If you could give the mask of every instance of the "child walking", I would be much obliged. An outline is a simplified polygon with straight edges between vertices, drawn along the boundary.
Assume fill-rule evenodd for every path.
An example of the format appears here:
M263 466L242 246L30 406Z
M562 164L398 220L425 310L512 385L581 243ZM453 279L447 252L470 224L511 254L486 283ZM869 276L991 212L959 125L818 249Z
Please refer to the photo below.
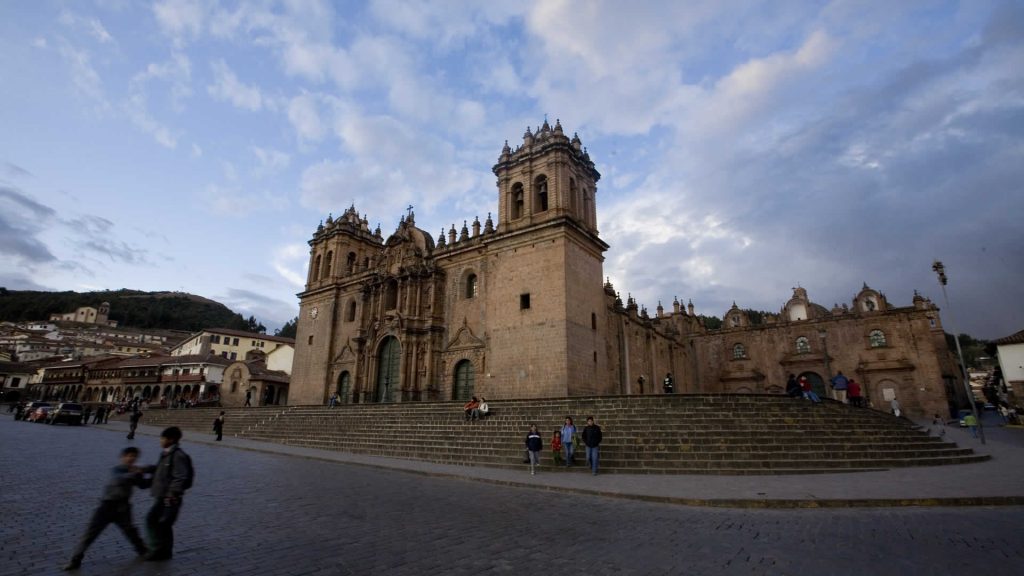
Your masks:
M109 524L114 523L122 530L140 556L147 554L148 550L132 521L130 500L133 486L144 488L149 485L149 481L145 478L141 469L134 465L139 455L139 450L133 446L122 449L119 464L112 469L112 475L105 488L100 504L95 511L85 533L76 547L68 564L62 567L66 571L77 570L80 566L87 549Z
M530 471L531 475L535 475L535 467L539 465L539 455L542 448L542 440L536 425L531 425L527 436L525 442L528 451L530 462Z
M561 450L562 452L561 431L556 429L553 433L553 436L551 442L551 449L553 453L553 460L555 465L559 465L562 461Z

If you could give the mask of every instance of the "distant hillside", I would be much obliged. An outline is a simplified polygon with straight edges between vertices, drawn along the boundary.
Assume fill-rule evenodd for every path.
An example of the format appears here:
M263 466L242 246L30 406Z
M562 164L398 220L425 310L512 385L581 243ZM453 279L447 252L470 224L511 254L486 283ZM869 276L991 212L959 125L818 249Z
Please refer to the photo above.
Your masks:
M116 291L106 291L79 293L71 291L61 292L17 291L0 288L0 320L15 321L48 320L51 314L71 312L82 306L98 307L102 302L110 302L110 319L118 321L118 325L146 329L170 329L194 331L212 327L218 327L248 330L252 328L251 323L222 304L202 297L180 292L146 292L124 289Z

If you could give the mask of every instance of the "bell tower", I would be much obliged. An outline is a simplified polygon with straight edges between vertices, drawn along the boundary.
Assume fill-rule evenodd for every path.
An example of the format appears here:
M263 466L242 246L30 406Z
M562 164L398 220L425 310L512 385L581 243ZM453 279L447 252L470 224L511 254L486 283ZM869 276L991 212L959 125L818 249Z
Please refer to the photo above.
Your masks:
M522 144L513 150L506 142L492 171L497 177L499 200L498 226L495 237L489 241L486 275L487 321L486 337L492 352L488 357L488 373L500 382L506 382L523 395L542 397L610 393L607 346L602 327L606 325L603 261L608 245L598 236L595 201L596 185L600 176L578 136L566 137L558 120L552 128L546 120L538 130L525 132Z
M506 141L493 172L498 177L499 201L499 230L513 231L558 218L565 217L592 234L597 235L596 214L596 184L600 176L577 135L570 138L566 136L558 119L553 129L545 119L544 124L532 133L528 127L523 136L523 143L513 150Z

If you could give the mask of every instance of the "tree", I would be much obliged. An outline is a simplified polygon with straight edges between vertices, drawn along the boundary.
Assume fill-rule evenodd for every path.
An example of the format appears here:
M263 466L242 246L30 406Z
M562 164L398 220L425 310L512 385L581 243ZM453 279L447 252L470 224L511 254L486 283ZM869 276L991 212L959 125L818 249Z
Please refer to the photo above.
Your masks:
M251 315L246 321L246 331L259 333L264 334L266 333L266 328L263 324L258 322L255 317Z
M279 329L275 331L275 336L290 338L295 338L297 330L298 316L288 321Z

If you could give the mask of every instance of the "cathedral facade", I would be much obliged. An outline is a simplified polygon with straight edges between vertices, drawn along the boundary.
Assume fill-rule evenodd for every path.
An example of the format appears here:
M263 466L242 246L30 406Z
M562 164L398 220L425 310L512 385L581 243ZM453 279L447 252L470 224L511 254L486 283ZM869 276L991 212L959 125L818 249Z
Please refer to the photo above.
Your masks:
M597 231L596 192L600 176L578 136L568 137L559 122L526 132L515 150L506 143L494 168L498 191L497 224L490 218L441 232L436 241L417 225L411 208L387 239L351 206L337 219L330 216L313 233L306 287L301 294L289 403L321 404L335 391L343 402L393 402L464 399L474 395L494 400L505 398L665 393L664 380L671 377L674 392L774 392L780 390L789 370L826 379L836 369L857 373L880 399L895 394L908 410L924 413L946 403L944 346L936 308L922 299L907 309L892 309L878 292L873 297L874 310L852 308L819 311L799 290L781 314L755 326L739 309L730 310L721 329L708 330L690 305L674 302L669 312L659 306L653 318L630 297L624 303L611 284L603 280L603 253L609 248ZM873 330L889 333L885 351L837 352ZM810 350L793 348L800 337L814 343Z

